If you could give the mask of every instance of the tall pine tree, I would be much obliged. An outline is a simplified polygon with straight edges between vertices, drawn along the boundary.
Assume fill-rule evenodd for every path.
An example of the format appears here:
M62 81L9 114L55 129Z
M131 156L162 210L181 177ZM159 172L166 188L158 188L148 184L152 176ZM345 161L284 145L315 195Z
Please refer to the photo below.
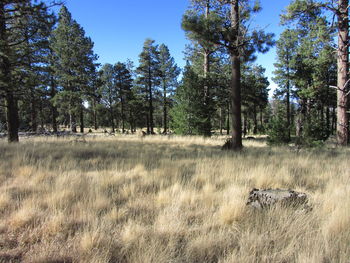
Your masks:
M147 134L154 134L154 97L160 83L159 53L157 44L155 46L155 41L150 39L146 39L144 43L143 49L139 56L139 61L140 63L137 69L138 77L137 82L142 86L145 99L148 103L147 107L148 113L146 117L147 119Z
M217 6L216 11L211 13L206 17L191 13L184 14L182 25L185 30L194 32L199 36L214 44L225 48L230 56L231 60L231 80L230 91L232 126L232 137L230 142L226 145L228 149L238 150L242 148L242 132L241 109L241 59L246 58L254 59L254 51L266 52L270 46L274 43L272 40L273 34L266 34L260 30L255 30L251 32L247 32L248 26L247 24L251 18L251 14L258 12L260 8L258 0L254 5L247 4L246 1L237 0L221 1L217 0L212 2Z
M63 114L68 108L69 120L69 124L73 132L76 132L77 117L80 115L80 120L81 132L83 127L83 105L85 90L84 90L93 77L94 70L97 57L93 52L93 43L90 38L86 37L83 28L74 20L66 7L63 5L59 13L59 19L57 28L54 30L51 42L51 47L53 51L53 67L54 73L61 88L60 92L56 94L55 99L56 105Z

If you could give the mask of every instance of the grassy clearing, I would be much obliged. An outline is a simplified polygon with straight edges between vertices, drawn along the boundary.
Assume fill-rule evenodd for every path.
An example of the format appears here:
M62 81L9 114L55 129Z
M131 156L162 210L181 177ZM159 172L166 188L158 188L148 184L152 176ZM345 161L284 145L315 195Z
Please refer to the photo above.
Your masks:
M82 143L71 139L35 138L24 140L19 145L10 145L0 141L0 262L218 262L348 262L350 257L350 186L349 149L302 150L298 153L282 147L274 148L266 147L263 142L251 141L246 143L243 153L221 152L220 147L224 140L220 138L210 139L160 136L148 137L119 136L108 138L91 138ZM249 190L255 187L271 187L290 188L309 193L314 210L304 213L278 208L261 213L254 213L246 209L245 204Z

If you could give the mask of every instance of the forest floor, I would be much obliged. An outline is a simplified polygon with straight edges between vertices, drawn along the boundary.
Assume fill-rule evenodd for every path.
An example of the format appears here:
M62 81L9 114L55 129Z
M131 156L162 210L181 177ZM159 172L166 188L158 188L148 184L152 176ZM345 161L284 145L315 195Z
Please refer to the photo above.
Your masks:
M240 153L220 151L225 138L204 139L197 137L153 136L142 138L130 135L129 136L89 137L85 139L33 137L21 140L19 144L8 145L5 140L0 140L0 262L129 262L133 263L186 262L350 262L350 149L331 148L294 150L289 147L271 147L259 140L244 141L245 149ZM313 210L306 212L280 207L269 209L263 212L253 212L246 207L247 196L252 188L288 188L307 193Z

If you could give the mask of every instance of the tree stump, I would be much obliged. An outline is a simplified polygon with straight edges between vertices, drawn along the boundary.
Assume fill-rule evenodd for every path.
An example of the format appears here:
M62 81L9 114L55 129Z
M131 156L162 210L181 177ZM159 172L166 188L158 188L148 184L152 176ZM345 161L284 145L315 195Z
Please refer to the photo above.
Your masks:
M280 204L278 205L293 207L308 208L308 198L305 193L297 192L292 190L276 189L253 189L249 194L247 205L253 208L257 209L261 209L268 208L275 205Z

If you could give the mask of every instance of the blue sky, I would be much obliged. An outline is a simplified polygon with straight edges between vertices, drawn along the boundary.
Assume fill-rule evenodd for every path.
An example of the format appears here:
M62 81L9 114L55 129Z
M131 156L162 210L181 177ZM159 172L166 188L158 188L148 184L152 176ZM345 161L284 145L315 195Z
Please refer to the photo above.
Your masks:
M172 55L175 59L177 64L182 68L185 64L183 52L187 41L185 35L180 25L182 16L189 4L189 0L98 0L86 0L82 1L74 0L66 0L66 4L73 17L86 30L86 35L91 37L95 44L94 50L99 56L99 63L115 63L119 61L124 62L129 59L138 64L138 56L142 49L143 43L146 38L152 38L159 44L163 43L168 46ZM289 4L290 0L261 0L263 10L254 17L254 22L253 26L266 29L266 31L276 33L276 40L283 29L279 25L279 16L284 8ZM274 48L266 54L259 54L257 62L266 68L266 74L270 80L272 90L275 87L271 80L273 68L273 64L275 61L275 50Z

